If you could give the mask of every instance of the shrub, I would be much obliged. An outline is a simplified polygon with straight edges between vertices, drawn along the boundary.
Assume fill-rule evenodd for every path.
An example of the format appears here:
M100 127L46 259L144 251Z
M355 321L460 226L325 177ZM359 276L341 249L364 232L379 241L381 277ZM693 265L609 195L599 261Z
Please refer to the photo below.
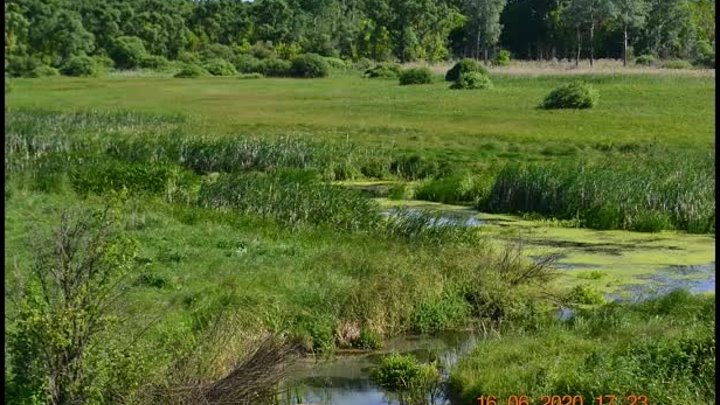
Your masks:
M41 62L33 57L21 55L8 55L6 58L6 73L11 77L20 77L27 76L33 72L37 67L42 66Z
M177 60L182 62L185 63L192 64L196 64L200 63L200 58L198 54L194 52L181 51L178 55Z
M237 72L234 65L224 59L216 58L208 61L204 64L204 68L213 76L231 76L236 74Z
M141 38L134 36L120 36L115 39L110 50L110 57L115 61L115 65L119 68L126 69L131 69L140 67L140 62L148 53Z
M382 337L378 334L366 328L362 328L358 337L351 342L352 347L360 349L365 349L374 350L378 349L382 347Z
M542 108L549 109L567 109L565 108L580 109L590 108L597 104L599 95L590 85L580 82L576 82L559 86L546 97L541 105Z
M566 297L567 301L573 304L590 305L596 305L603 304L605 301L603 294L597 290L587 285L577 285L570 291Z
M200 55L202 59L207 60L216 59L220 59L231 60L234 55L233 49L228 46L216 43L207 46L200 50Z
M715 55L713 52L712 54L704 55L699 57L695 59L694 64L696 66L713 69L715 69Z
M263 59L276 58L277 56L275 52L271 43L267 41L257 41L252 47L250 51L253 56L259 59Z
M55 76L59 75L59 71L56 69L52 67L45 65L41 65L43 66L39 66L29 73L28 77L34 77L34 78L50 76Z
M371 60L367 58L363 57L359 59L353 64L353 68L359 70L364 71L371 68L372 64L373 64L372 60Z
M64 63L60 69L61 73L68 76L93 76L99 73L98 67L93 59L85 55L71 57Z
M457 81L453 83L450 87L452 89L488 89L492 88L492 83L488 76L478 72L470 72L466 73L462 73L459 77Z
M169 67L170 63L165 57L156 55L148 55L143 56L140 61L140 67L148 69L157 70L163 70Z
M261 61L258 67L259 72L268 77L286 77L290 75L291 63L287 61L275 58L268 58Z
M342 59L333 57L323 57L324 60L330 68L338 70L344 70L348 68L348 65Z
M193 64L185 64L178 73L173 76L176 78L192 78L206 76L209 74L205 69L197 65Z
M380 63L375 66L364 71L363 76L367 78L397 78L401 74L402 68L400 64L394 63Z
M104 55L97 55L93 57L93 58L98 66L102 68L103 69L111 69L115 67L115 63L111 57Z
M239 73L261 73L260 69L261 61L253 56L249 55L240 55L231 60Z
M316 78L329 76L329 66L322 56L315 54L305 54L292 59L291 74L293 77L306 78Z
M428 84L432 83L433 75L429 68L422 67L420 68L413 68L402 71L399 77L399 81L400 85L407 85Z
M240 79L259 79L265 77L260 73L242 73L237 76L239 80Z
M507 66L510 64L511 58L511 54L509 51L505 50L500 50L497 55L496 58L495 63L499 66Z
M479 72L487 75L488 73L487 69L481 64L477 61L473 59L468 58L464 58L458 62L446 73L445 80L448 81L457 81L461 73L475 72Z
M635 60L635 64L639 65L650 66L655 64L656 60L654 56L649 54L639 55Z
M440 374L435 364L421 364L414 357L407 355L393 354L382 359L379 366L371 371L371 378L379 387L388 392L398 395L400 404L426 404L428 397L433 398L440 394L441 381Z
M679 59L675 59L677 60L673 60L667 61L662 64L662 68L669 69L691 69L693 65L689 62L685 60Z

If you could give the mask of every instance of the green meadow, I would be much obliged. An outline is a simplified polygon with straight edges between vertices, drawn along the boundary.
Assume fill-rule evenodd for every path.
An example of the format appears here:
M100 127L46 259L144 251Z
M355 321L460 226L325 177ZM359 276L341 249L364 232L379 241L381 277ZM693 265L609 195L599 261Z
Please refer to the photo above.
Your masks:
M12 78L12 90L5 95L6 372L6 400L19 404L41 403L48 381L38 360L44 346L61 351L70 347L57 332L88 314L48 291L48 285L75 287L58 269L106 268L109 278L88 275L88 285L120 294L94 322L101 326L87 350L89 385L75 388L87 404L188 404L210 393L235 369L253 376L236 384L258 388L241 399L259 404L277 403L280 380L248 372L263 336L276 336L303 356L322 359L345 350L372 351L389 337L463 330L483 331L486 338L450 371L445 386L457 404L470 404L477 395L585 395L645 393L654 404L714 403L714 304L711 297L680 292L638 303L610 303L607 296L667 266L714 264L715 219L714 76L673 73L636 74L546 75L491 73L492 90L450 90L440 75L429 85L399 86L396 79L363 79L359 71L343 71L322 79L212 77L185 79L157 76ZM536 108L551 90L574 79L588 83L601 94L597 106L586 110L545 110ZM487 224L476 227L439 226L438 210L469 211ZM71 212L69 225L102 217L103 233L93 226L85 233L61 226L62 212ZM554 319L559 306L576 311L570 322ZM574 264L584 268L569 273L562 268ZM406 206L389 216L388 208Z

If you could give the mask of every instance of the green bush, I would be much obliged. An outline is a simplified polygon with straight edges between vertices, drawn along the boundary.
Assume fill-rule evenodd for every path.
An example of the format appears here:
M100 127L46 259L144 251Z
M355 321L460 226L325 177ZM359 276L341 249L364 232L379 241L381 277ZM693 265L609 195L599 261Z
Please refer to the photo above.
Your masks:
M354 62L353 64L353 68L357 70L364 71L371 68L373 64L373 61L368 58L363 57Z
M293 77L304 78L319 78L328 76L329 72L329 66L322 56L315 54L306 54L293 58L291 68L291 74Z
M11 77L25 77L30 75L34 70L43 65L40 61L33 57L22 55L8 55L6 58L6 63L5 72Z
M331 57L323 57L324 60L331 69L342 70L344 70L348 68L348 66L345 61L339 58Z
M477 72L488 75L488 70L481 64L477 61L473 59L468 58L464 58L458 62L447 72L445 76L445 80L453 82L458 80L458 79L462 73Z
M59 71L56 69L52 67L46 65L42 65L34 69L28 76L29 77L34 77L34 78L50 76L55 76L59 75Z
M140 64L142 60L148 53L141 38L134 36L120 36L115 39L110 50L110 57L114 60L116 67L123 69L132 69L140 67Z
M199 64L201 59L197 53L193 52L181 51L178 55L177 60L184 63L191 64Z
M147 54L142 57L140 61L139 66L146 69L158 70L159 71L167 69L170 65L170 62L166 58L162 56L154 55Z
M400 73L399 80L399 85L409 85L428 84L432 83L433 75L432 71L429 68L423 67L419 68L413 68L405 70Z
M288 61L283 60L276 58L268 58L260 61L258 68L259 72L268 77L286 77L290 76L290 72L292 64Z
M218 59L230 60L234 57L234 53L232 49L228 46L216 43L204 47L199 51L201 59L205 60Z
M459 77L457 81L453 83L450 87L452 89L488 89L492 88L492 83L488 76L484 74L477 72L469 72L467 73L462 73Z
M500 50L497 55L495 61L496 65L501 66L507 66L510 64L511 58L511 54L509 51L505 50Z
M237 71L241 73L262 73L260 68L261 60L254 57L250 55L240 55L231 60L235 66Z
M206 76L210 74L203 68L197 65L193 64L185 64L178 73L173 76L176 78L193 78Z
M115 63L111 57L104 55L94 55L93 58L98 66L105 70L111 69L115 67Z
M679 59L675 59L677 60L672 60L664 62L661 66L662 68L669 69L690 69L693 67L691 63L685 60Z
M398 78L402 70L402 65L395 63L380 63L375 66L371 68L365 69L363 76L367 78Z
M562 85L553 90L542 102L541 107L545 109L583 109L590 108L596 105L599 97L598 93L588 84L577 82Z
M372 331L367 328L362 328L358 337L351 342L352 347L359 349L372 350L380 349L382 346L382 337L378 334Z
M385 391L397 395L401 404L410 404L414 405L427 404L427 397L435 397L440 393L441 381L439 370L435 364L421 364L413 357L409 355L392 354L383 358L379 366L371 370L371 378L375 384Z
M68 76L96 76L99 72L99 68L93 59L85 55L71 57L64 63L60 69L61 73Z
M242 74L238 74L237 77L239 79L259 79L265 77L260 73L240 73Z
M206 62L203 67L213 76L231 76L236 74L237 72L234 65L227 61L223 59L215 58L217 59L212 59Z
M605 299L602 293L588 285L577 285L568 293L565 299L572 304L589 305L599 305L605 303Z
M258 41L252 46L250 51L253 56L259 59L263 59L278 58L271 43L267 41L263 42L264 41Z
M647 54L646 54L638 56L635 60L635 64L639 65L650 66L655 64L656 60L656 59L653 55Z

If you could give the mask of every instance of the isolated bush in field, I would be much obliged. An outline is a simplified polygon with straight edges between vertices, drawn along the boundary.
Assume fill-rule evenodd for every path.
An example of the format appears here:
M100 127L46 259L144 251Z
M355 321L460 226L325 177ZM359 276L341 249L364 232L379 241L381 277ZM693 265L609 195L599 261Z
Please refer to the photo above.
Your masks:
M193 78L205 76L208 76L209 74L204 68L194 64L186 64L181 68L182 69L173 76L176 78Z
M398 78L402 70L402 66L400 64L387 62L389 63L380 63L373 67L365 70L363 75L367 78Z
M239 79L259 79L265 77L260 73L241 73L237 75L238 80Z
M256 73L261 72L260 68L261 60L256 58L251 55L240 55L231 60L235 66L238 72L243 73Z
M561 85L548 94L540 106L545 109L584 109L593 107L597 103L599 96L597 92L588 84L577 82Z
M487 75L477 72L469 72L467 73L462 73L459 77L457 81L453 83L450 87L452 89L488 89L492 88L492 83L490 79Z
M333 69L340 70L344 70L348 68L348 66L345 61L339 58L331 57L323 57L323 58L329 67Z
M56 69L52 67L46 65L42 65L34 69L28 76L29 77L34 77L34 78L50 76L55 76L59 75L59 71Z
M692 66L693 67L691 63L685 60L680 59L676 59L676 60L667 61L662 64L661 67L667 69L692 69Z
M234 65L227 61L223 59L215 58L217 59L212 59L206 62L203 67L213 76L231 76L236 74L237 72Z
M482 64L477 61L473 59L468 58L464 58L458 62L446 73L445 78L446 81L457 81L461 73L478 72L483 74L488 75L488 71Z
M431 70L425 67L419 68L413 68L405 70L400 73L399 80L400 85L411 85L428 84L432 83L433 74Z
M119 68L124 69L132 69L140 67L141 60L148 54L143 41L141 38L134 36L120 36L115 39L109 53L111 58L115 61L115 65Z
M650 66L655 64L656 60L656 59L653 55L647 54L646 54L638 56L635 60L635 64L639 65Z
M315 54L306 54L293 58L291 68L291 74L293 77L304 78L319 78L328 76L329 72L329 66L322 56Z
M291 66L292 66L291 62L275 58L268 58L261 61L258 68L260 73L268 77L286 77L290 76Z
M61 66L60 71L63 75L72 76L93 76L99 74L99 69L94 60L88 56L84 55L76 56L71 57Z
M162 70L166 69L170 66L170 62L164 56L154 55L147 54L141 58L139 65L142 68L156 70Z
M500 50L497 55L495 61L496 65L501 66L507 66L510 64L511 58L511 54L509 51L505 50Z

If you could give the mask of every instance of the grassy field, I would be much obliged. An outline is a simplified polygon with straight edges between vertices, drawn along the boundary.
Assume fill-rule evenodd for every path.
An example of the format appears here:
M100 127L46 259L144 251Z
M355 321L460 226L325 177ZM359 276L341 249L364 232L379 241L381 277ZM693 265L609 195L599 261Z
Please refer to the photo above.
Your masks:
M570 78L562 75L537 77L498 74L492 77L495 88L479 92L448 91L448 84L439 78L435 84L424 86L398 86L396 80L371 80L349 75L314 81L290 79L239 80L234 78L179 79L158 77L140 78L113 77L97 79L52 78L12 81L16 89L5 97L8 108L26 107L68 111L78 109L118 110L188 114L187 132L213 136L234 135L266 136L295 134L316 140L349 141L361 145L396 147L414 151L434 151L477 158L483 154L532 155L574 154L600 146L651 143L682 147L711 148L714 137L714 78L671 75L586 75L581 78L591 83L600 91L600 102L596 109L584 111L546 111L535 108L549 91Z
M537 265L527 256L538 252L507 250L486 238L502 237L509 228L498 223L483 233L464 228L431 226L433 213L383 217L384 204L346 186L380 179L390 183L392 198L412 197L514 213L528 212L561 219L553 227L505 216L512 229L534 228L534 237L598 242L612 235L595 230L563 228L557 224L615 230L614 239L642 241L643 248L680 248L688 260L708 261L707 245L714 234L714 80L710 76L669 74L602 74L582 76L600 92L600 105L585 111L546 111L535 108L550 90L570 79L568 75L493 74L493 91L453 91L439 78L428 86L399 86L395 80L364 80L355 72L320 80L274 79L131 77L16 79L6 96L5 127L5 266L6 296L6 377L11 383L5 398L20 404L42 395L45 382L42 365L34 360L45 343L63 348L62 315L41 304L42 281L30 277L40 255L61 255L50 238L64 210L78 211L81 218L110 204L118 211L118 240L131 240L137 251L126 256L128 273L119 285L126 295L110 312L115 316L88 354L97 375L86 394L99 404L117 402L117 394L128 404L178 404L169 398L157 399L160 392L214 381L231 371L239 358L252 351L251 341L268 332L298 343L308 353L329 353L338 348L370 349L391 335L470 328L520 335L490 348L490 360L510 351L557 344L555 337L531 334L560 303L575 304L575 281L565 283L549 265ZM644 251L605 260L575 254L568 259L613 267L610 279L597 280L601 285L625 281L640 271L620 266L625 256L651 267L669 258L669 250L653 258ZM616 316L639 326L622 331L611 359L621 355L630 336L677 320L665 312L639 309L642 313ZM495 385L477 370L486 364L470 359L456 372L455 389L464 399ZM668 398L677 400L687 385L700 403L708 399L706 369L700 381L679 373ZM586 331L550 322L549 326L581 350L598 347ZM658 382L639 373L634 380L618 379L618 387L644 387ZM507 379L507 389L526 387L525 378ZM689 309L710 304L674 297ZM698 353L670 345L673 357ZM577 388L601 374L579 374ZM664 233L633 237L627 229ZM635 373L635 363L617 366ZM546 388L565 380L548 378ZM688 318L689 327L705 327ZM551 359L538 353L537 363ZM605 319L601 312L586 319Z

